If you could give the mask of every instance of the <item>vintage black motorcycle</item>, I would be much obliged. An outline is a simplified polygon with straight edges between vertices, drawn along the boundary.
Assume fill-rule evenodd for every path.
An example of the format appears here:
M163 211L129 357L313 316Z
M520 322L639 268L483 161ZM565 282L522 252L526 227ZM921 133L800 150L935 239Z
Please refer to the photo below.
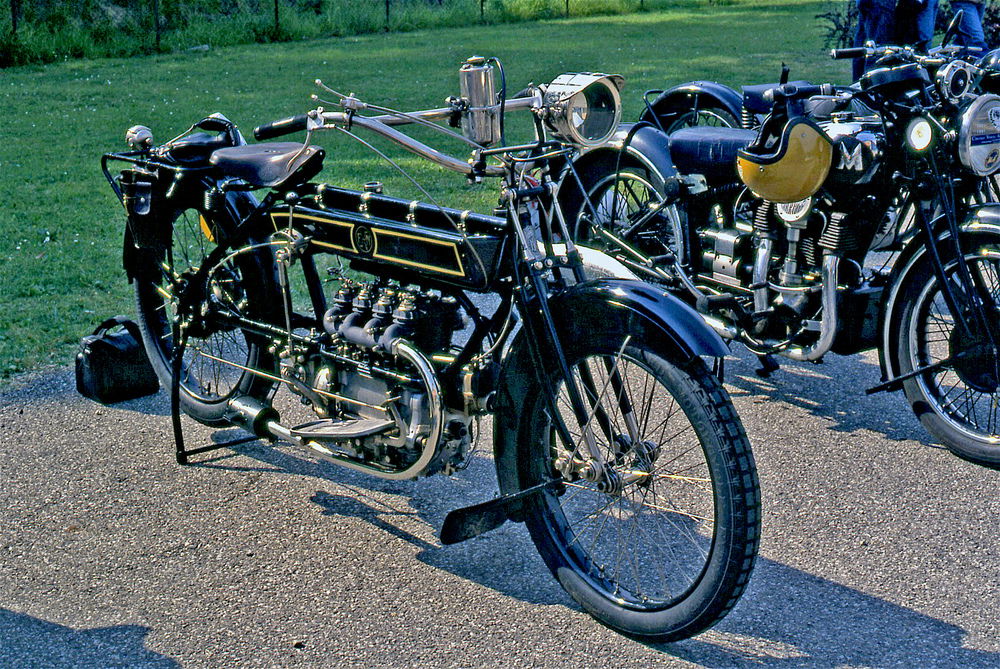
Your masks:
M300 446L333 463L383 478L401 480L463 470L472 455L478 416L492 416L495 462L502 496L449 514L441 534L443 543L462 541L511 520L525 522L544 561L567 592L598 620L629 635L674 640L698 633L724 616L744 591L758 547L760 519L756 468L742 425L711 366L727 353L723 343L692 309L656 286L622 279L586 280L581 258L564 225L549 164L611 137L620 117L617 77L570 73L511 100L495 83L499 63L473 57L460 68L461 94L440 109L403 113L337 94L337 112L320 109L254 129L258 141L305 130L306 141L247 144L234 124L216 113L158 147L147 127L133 127L127 135L132 151L104 155L103 170L128 214L123 263L134 288L144 344L160 380L170 387L178 462L227 444L188 448L183 441L180 411L210 426L241 426L258 438ZM499 178L502 205L489 215L387 196L376 182L359 191L311 181L322 169L325 153L311 138L329 130L362 142L357 129L367 130L470 179ZM444 153L395 129L406 124L434 128L471 148L469 161ZM504 113L531 109L536 136L520 146L504 143ZM313 415L301 424L281 419L271 402L279 386L292 391ZM440 119L461 126L461 135L433 122ZM127 164L112 175L109 162Z
M902 389L924 426L959 456L989 466L1000 466L1000 312L1000 209L992 183L1000 167L1000 96L978 92L989 70L953 56L923 56L899 47L867 47L860 52L882 61L853 87L793 83L775 86L762 99L771 109L758 131L721 127L689 127L662 140L655 174L625 160L617 177L594 173L581 180L592 200L577 205L576 241L610 248L639 275L654 276L687 297L722 336L741 341L761 357L763 375L777 368L773 355L816 362L828 353L849 354L878 347L884 380L868 392ZM855 57L859 49L835 51L836 57Z

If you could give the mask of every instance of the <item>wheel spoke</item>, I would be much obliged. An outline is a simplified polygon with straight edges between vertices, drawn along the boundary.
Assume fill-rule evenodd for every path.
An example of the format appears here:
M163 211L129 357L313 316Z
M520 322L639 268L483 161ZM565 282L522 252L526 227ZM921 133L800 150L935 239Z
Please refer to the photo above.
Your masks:
M968 314L953 314L946 303L936 278L931 274L917 296L909 319L911 368L927 366L946 360L955 360L948 367L929 370L914 381L936 413L961 433L992 438L997 432L997 392L995 379L1000 378L1000 355L990 347L990 342L1000 339L997 304L1000 293L1000 253L989 249L977 249L974 255L967 256L965 260L976 294L981 302L985 320ZM963 290L956 262L946 268L948 285L962 302L971 298ZM957 328L960 317L969 327Z
M173 353L173 321L182 280L194 276L210 250L211 244L203 231L199 214L191 209L181 213L173 223L173 240L159 266L159 279L146 278L143 286L139 288L141 314L150 338L155 344L155 353L168 370ZM255 351L241 330L212 323L210 318L188 332L181 382L185 392L202 402L219 402L238 392L246 373L244 368L253 366ZM225 306L239 313L238 305L245 300L241 278L240 261L236 255L207 278L211 285L205 291L216 295ZM218 361L234 362L238 367Z

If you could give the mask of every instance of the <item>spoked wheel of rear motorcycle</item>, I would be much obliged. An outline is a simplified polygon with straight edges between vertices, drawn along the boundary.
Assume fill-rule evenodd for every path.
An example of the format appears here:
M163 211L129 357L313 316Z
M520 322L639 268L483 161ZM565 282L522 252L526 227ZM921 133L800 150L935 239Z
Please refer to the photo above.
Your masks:
M657 115L664 130L668 135L682 128L693 127L727 127L734 128L739 127L739 122L730 112L722 108L711 106L707 107L686 110L676 113Z
M961 457L989 467L1000 468L1000 331L1000 239L992 243L967 245L965 262L984 306L985 324L965 308L956 316L946 302L930 262L926 258L913 270L900 298L903 302L898 339L900 370L903 374L944 361L951 361L904 382L905 395L924 426L953 452ZM946 275L958 293L960 263L953 261L946 266Z
M228 320L213 315L189 330L181 367L180 402L183 411L200 422L211 425L226 424L225 415L230 399L240 396L264 398L273 386L273 381L250 370L268 366L267 342L258 335L249 334ZM214 238L221 233L217 223L192 208L179 213L173 221L171 246L161 252L145 252L134 282L138 321L148 357L162 385L169 389L171 382L171 362L174 350L173 322L177 313L177 296L182 278L192 276L215 246ZM215 306L210 310L199 304L195 311L234 315L240 314L266 320L279 300L275 286L267 280L274 275L267 261L269 251L260 249L236 254L220 264L209 274L204 294Z
M580 244L614 253L622 249L613 239L601 234L601 228L646 256L658 256L670 251L683 262L685 256L683 211L674 205L661 206L665 199L654 178L643 168L629 167L619 171L592 169L581 175L589 203L581 202L575 211L573 232L575 241ZM626 254L631 261L636 259Z
M652 640L666 641L690 637L717 622L733 607L747 585L757 552L760 528L759 489L754 461L745 433L725 391L699 358L678 365L635 337L595 334L594 339L565 342L578 387L586 397L594 442L609 474L597 482L588 480L569 462L580 461L589 448L571 409L565 385L559 382L554 402L575 443L567 444L556 436L550 405L539 382L527 392L520 432L520 481L522 489L558 478L554 487L530 497L525 519L531 536L546 564L563 587L588 612L603 623L626 634Z

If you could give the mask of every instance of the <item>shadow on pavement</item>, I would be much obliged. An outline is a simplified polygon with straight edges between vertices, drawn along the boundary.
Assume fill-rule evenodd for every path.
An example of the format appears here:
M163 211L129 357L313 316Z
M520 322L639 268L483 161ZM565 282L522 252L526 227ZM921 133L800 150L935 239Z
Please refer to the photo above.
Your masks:
M714 629L693 639L669 644L647 644L661 653L709 667L747 667L814 668L847 666L1000 667L1000 653L964 648L965 629L780 563L760 557L749 589L735 610ZM441 546L400 527L417 517L437 531L447 511L488 497L493 475L491 460L476 458L466 480L429 479L418 482L386 481L304 459L270 448L251 445L240 453L265 463L268 470L305 475L334 483L341 492L318 490L311 499L325 516L359 518L420 549L416 556L421 562L522 601L579 610L549 574L522 526L508 523L500 529L455 546ZM372 495L376 493L400 496L389 500ZM218 461L204 466L221 466Z
M0 665L8 667L95 668L115 666L173 668L181 666L178 662L144 648L144 641L150 629L142 626L130 625L78 630L5 609L0 609Z
M1000 667L1000 653L963 647L966 631L959 627L805 572L765 559L759 559L749 589L735 610L714 629L690 640L651 646L671 655L709 667L770 667L798 669L852 666L897 667Z
M1000 653L964 647L968 633L963 628L781 563L760 558L749 589L734 611L715 628L693 639L670 644L649 645L665 655L711 667L757 667L800 668L848 666L955 667L1000 667ZM194 467L255 471L310 477L325 484L310 497L319 512L335 523L338 516L359 518L418 549L418 561L524 602L579 610L547 572L522 526L510 525L462 544L444 547L427 537L438 530L447 511L491 498L497 490L491 459L478 456L468 471L454 481L439 477L418 482L381 480L255 443L251 443L201 459ZM883 425L881 411L908 411L897 396L877 396L860 403L866 378L878 379L869 362L859 375L855 359L839 359L824 367L788 365L769 381L755 378L752 359L745 357L729 367L728 376L735 397L757 396L780 399L830 421L832 429L848 431L860 428L878 431L893 439L928 440L915 419ZM78 631L0 608L0 666L21 666L45 659L44 666L107 666L107 657L121 657L120 665L175 666L174 661L146 650L142 645L149 628L130 626ZM127 411L148 412L156 397L119 405ZM242 435L238 430L215 431L208 439L222 441ZM856 382L844 380L846 372L855 375ZM839 392L850 384L850 395ZM248 466L242 455L256 461ZM414 526L414 520L432 529Z
M734 399L743 396L758 396L767 401L784 402L824 419L829 428L842 432L864 429L881 434L894 441L912 440L927 445L936 445L932 436L924 430L912 412L902 392L888 392L866 395L864 390L879 383L881 374L878 364L859 355L846 357L831 355L821 364L797 362L778 357L781 368L763 379L754 372L760 366L752 354L738 346L733 346L733 352L738 359L727 358L726 383Z

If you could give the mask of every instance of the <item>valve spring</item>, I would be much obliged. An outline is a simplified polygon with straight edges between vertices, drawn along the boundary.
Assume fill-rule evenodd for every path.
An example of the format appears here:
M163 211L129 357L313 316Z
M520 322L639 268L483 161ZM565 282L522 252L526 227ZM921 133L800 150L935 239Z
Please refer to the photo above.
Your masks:
M799 243L799 248L805 265L811 267L820 265L820 253L814 237L809 236L801 239Z
M210 212L214 212L221 209L225 201L225 194L221 191L214 188L206 191L205 190L203 203L205 211Z
M762 201L755 211L753 225L755 231L763 235L769 235L773 233L775 229L774 221L774 217L771 215L774 207L773 203L769 201Z

